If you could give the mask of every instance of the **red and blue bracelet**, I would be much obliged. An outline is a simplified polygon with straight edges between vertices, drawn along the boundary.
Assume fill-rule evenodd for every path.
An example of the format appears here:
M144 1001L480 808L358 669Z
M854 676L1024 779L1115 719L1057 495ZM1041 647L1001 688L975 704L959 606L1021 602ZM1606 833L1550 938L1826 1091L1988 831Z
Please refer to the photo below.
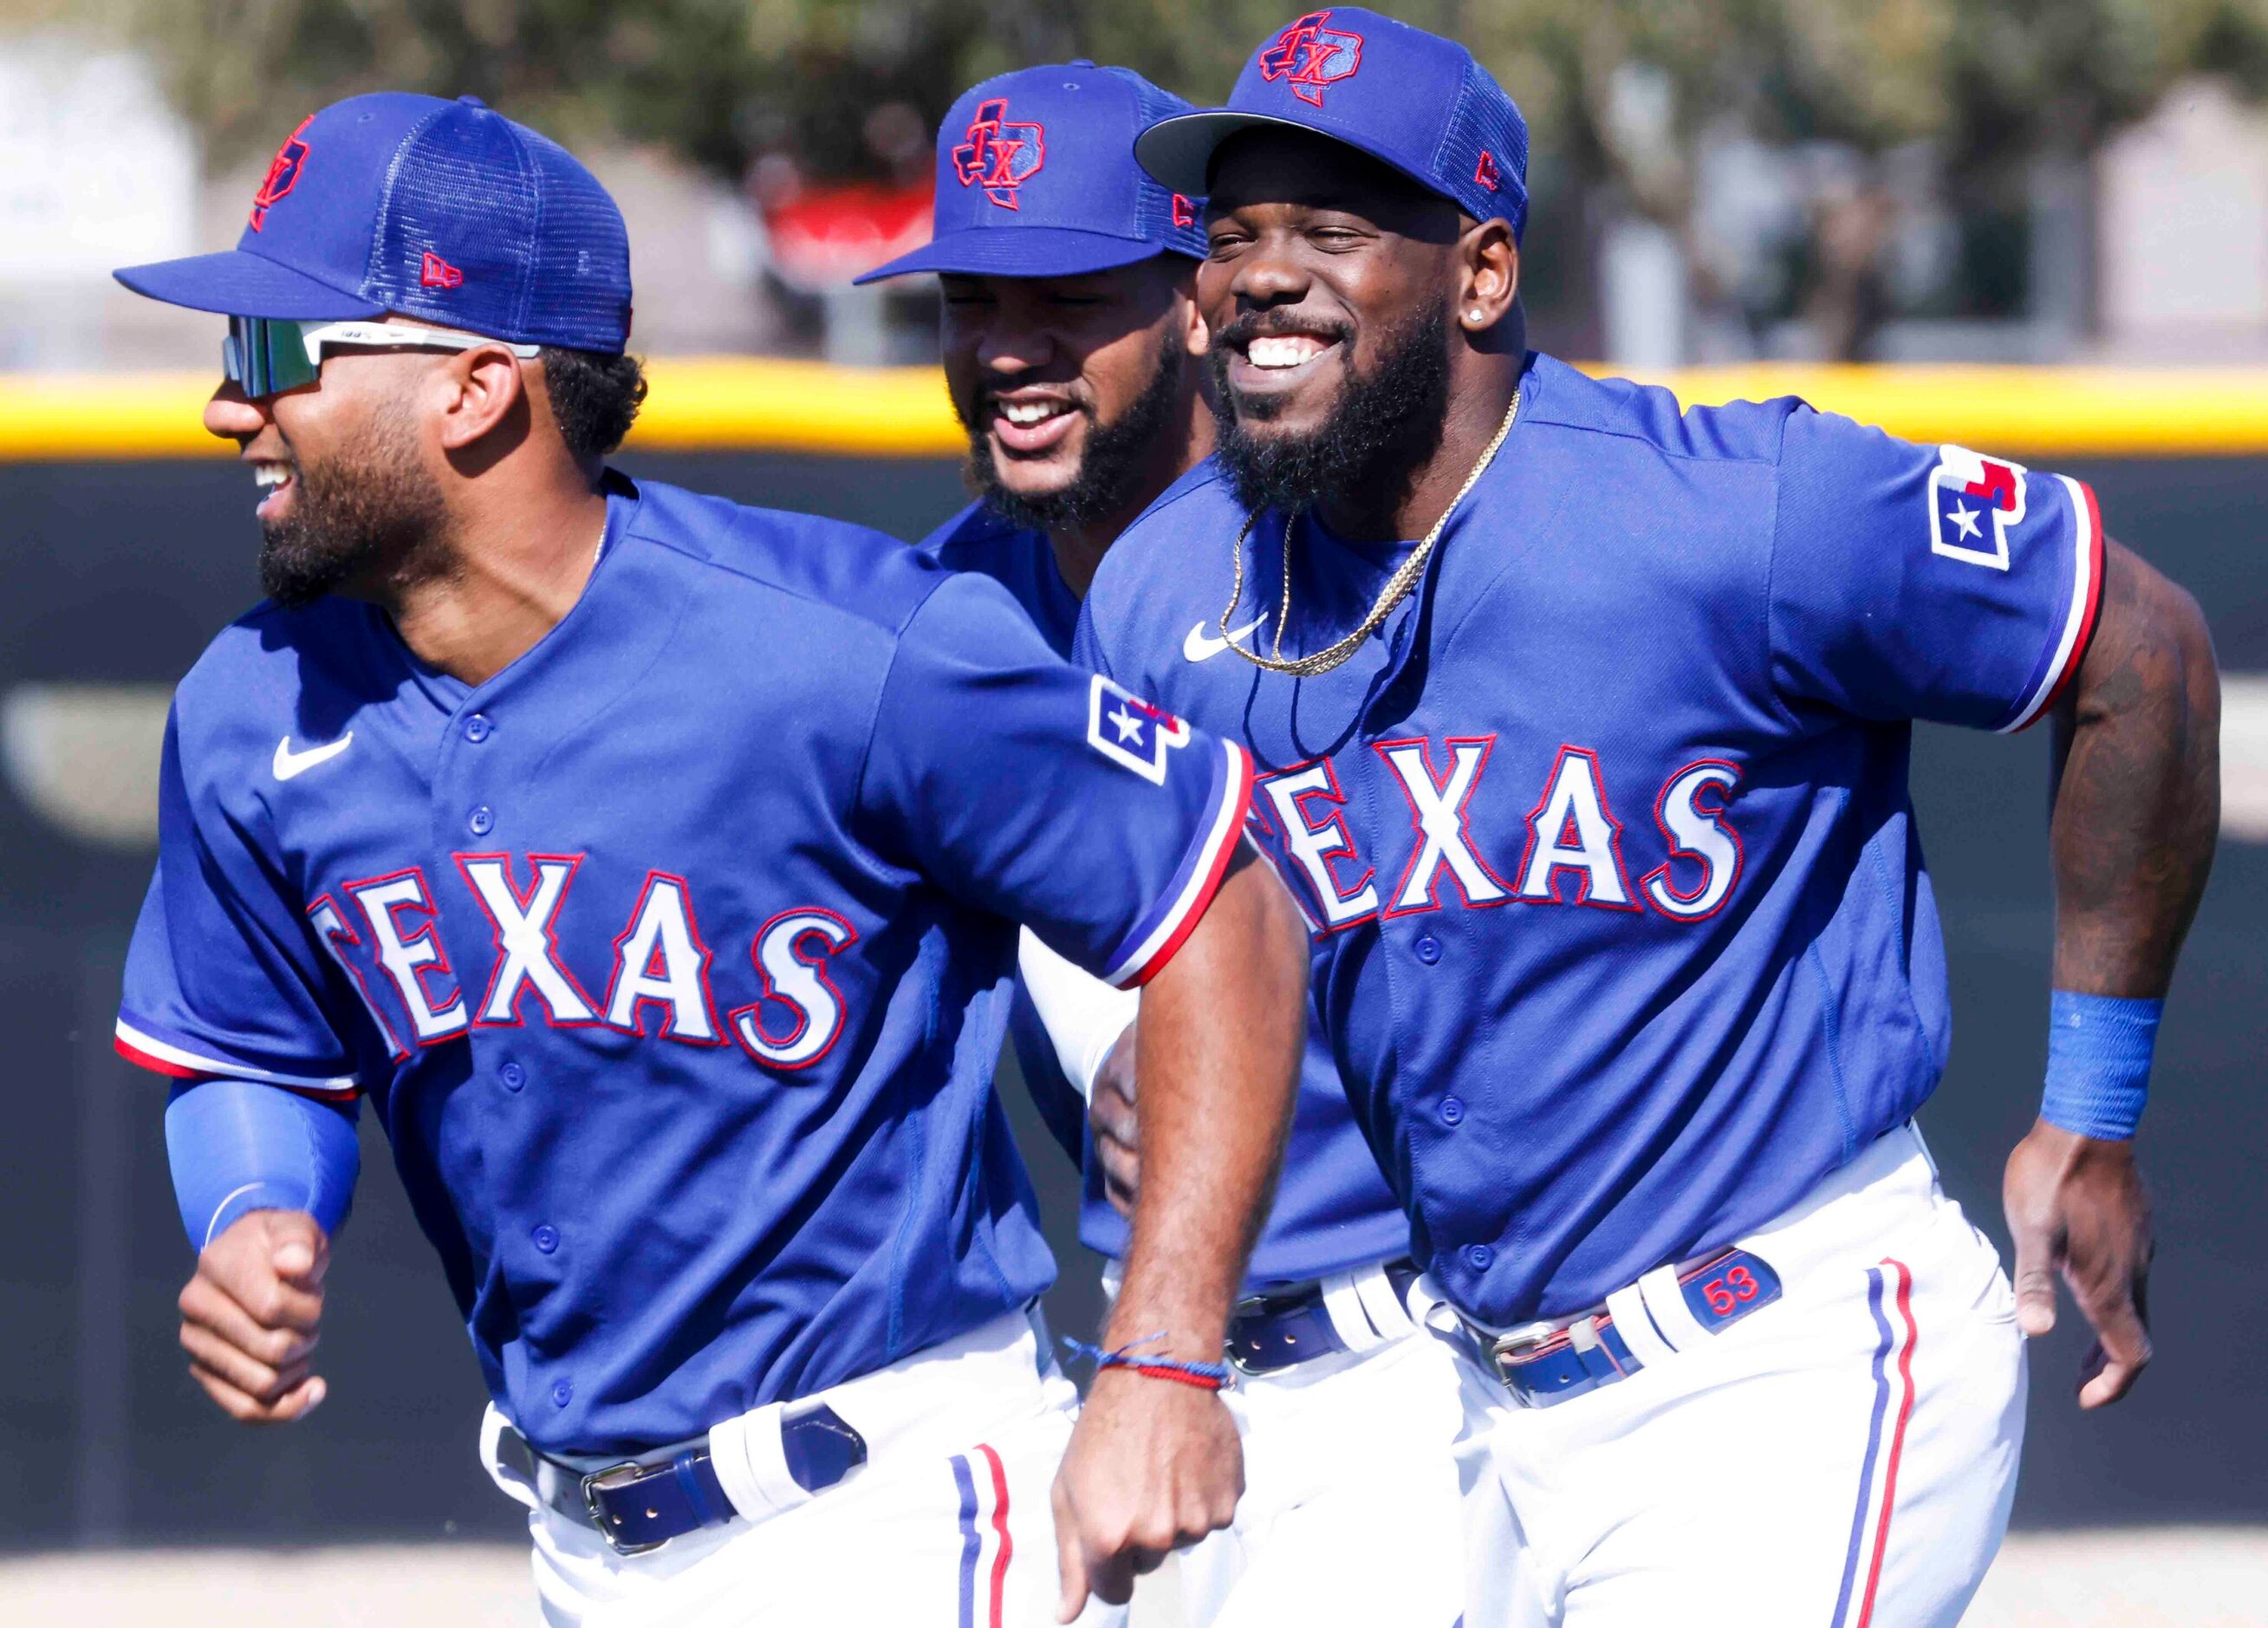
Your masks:
M1189 1361L1158 1355L1140 1354L1140 1348L1167 1337L1164 1330L1112 1351L1065 1336L1061 1343L1073 1354L1091 1358L1098 1369L1123 1366L1145 1377L1166 1380L1211 1391L1222 1390L1231 1383L1231 1374L1226 1364Z

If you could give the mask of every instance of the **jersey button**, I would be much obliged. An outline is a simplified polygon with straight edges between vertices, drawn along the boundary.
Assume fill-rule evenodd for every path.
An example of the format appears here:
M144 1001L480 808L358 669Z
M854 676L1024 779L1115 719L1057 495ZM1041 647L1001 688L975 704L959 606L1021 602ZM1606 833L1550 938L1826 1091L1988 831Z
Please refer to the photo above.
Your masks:
M1430 935L1418 937L1413 947L1414 952L1419 961L1429 967L1439 962L1443 948L1439 940Z
M494 829L495 816L492 809L487 805L478 805L472 809L468 817L468 827L473 835L485 836Z
M498 1079L506 1089L514 1092L521 1090L526 1082L526 1073L523 1066L516 1062L506 1062L498 1069Z
M1438 1109L1439 1118L1444 1125L1454 1128L1461 1123L1465 1116L1465 1106L1460 1098L1450 1096L1443 1100Z
M540 1251L548 1255L556 1250L560 1241L560 1235L555 1227L547 1223L539 1225L533 1229L532 1237L534 1245Z
M550 1397L556 1406L564 1408L571 1401L573 1394L571 1384L564 1378L554 1382L550 1389Z
M463 733L466 740L474 744L478 744L485 740L493 732L494 726L492 722L485 714L475 713L465 721Z
M1466 1263L1475 1271L1485 1272L1493 1262L1493 1249L1486 1243L1475 1243L1468 1246L1463 1252Z

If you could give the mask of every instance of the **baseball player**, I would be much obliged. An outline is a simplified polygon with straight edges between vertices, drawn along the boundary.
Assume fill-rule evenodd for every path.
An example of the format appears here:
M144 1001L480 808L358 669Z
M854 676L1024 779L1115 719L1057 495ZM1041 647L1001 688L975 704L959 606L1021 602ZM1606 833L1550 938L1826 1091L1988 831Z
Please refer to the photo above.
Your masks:
M1189 107L1126 70L1073 62L986 80L961 97L939 129L933 241L868 276L935 272L941 280L944 372L970 440L969 480L981 497L921 545L948 566L986 573L1006 586L1058 651L1070 650L1080 599L1103 553L1136 515L1211 450L1213 423L1189 354L1193 276L1204 252L1199 200L1158 187L1133 163L1132 142L1144 125ZM1255 1249L1227 1352L1242 1372L1227 1398L1243 1434L1248 1486L1233 1527L1177 1557L1183 1604L1192 1624L1451 1623L1459 1610L1456 1378L1451 1356L1412 1319L1406 1223L1355 1120L1319 1028L1311 1033L1298 1109L1272 1213ZM1012 1035L1042 1115L1086 1174L1081 1237L1114 1262L1124 1258L1128 1232L1116 1209L1138 1182L1139 1133L1128 1080L1134 997L1088 977L1027 934ZM1186 645L1192 660L1225 659L1224 642L1199 630Z
M2216 676L2195 604L2103 532L2081 483L1956 446L1911 446L1789 400L1683 412L1667 392L1588 378L1527 348L1518 294L1527 139L1518 111L1463 48L1364 9L1302 15L1260 46L1224 108L1160 122L1137 147L1160 185L1211 195L1197 298L1224 415L1217 459L1154 505L1107 559L1086 601L1080 649L1101 670L1252 750L1266 842L1300 887L1320 943L1313 989L1358 1115L1400 1196L1466 1381L1470 1628L1484 1624L1937 1624L1958 1618L2003 1534L2022 1432L2025 1335L2050 1326L2059 1271L2100 1337L2080 1404L2115 1401L2150 1354L2140 1313L2149 1226L2132 1149L2162 997L2209 866L2216 822ZM2017 1285L1940 1187L1911 1119L1941 1075L1949 1035L1945 957L1905 781L1912 719L2009 731L2055 720L2055 987L2041 1117L2007 1167ZM1227 661L1187 659L1192 629L1224 638L1267 615Z
M132 946L117 1034L124 1055L179 1081L166 1121L182 1219L202 1253L180 1302L194 1375L236 1418L289 1420L323 1397L310 1366L328 1245L354 1186L356 1107L368 1096L459 1301L491 1397L482 1448L499 1485L527 1506L547 1621L1030 1624L1126 1595L1132 1571L1227 1521L1241 1476L1215 1357L1296 1083L1307 936L1269 867L1238 858L1249 767L1241 752L1054 658L996 584L952 573L874 533L627 481L602 467L637 408L627 242L614 202L563 150L476 103L381 93L336 103L300 124L271 166L236 250L119 274L150 297L229 315L225 372L205 423L239 446L260 489L265 603L220 635L179 689L165 747L159 865ZM1113 984L1152 983L1141 1057L1150 1165L1104 1369L1079 1425L1030 1309L1053 1271L991 1087L1019 921Z

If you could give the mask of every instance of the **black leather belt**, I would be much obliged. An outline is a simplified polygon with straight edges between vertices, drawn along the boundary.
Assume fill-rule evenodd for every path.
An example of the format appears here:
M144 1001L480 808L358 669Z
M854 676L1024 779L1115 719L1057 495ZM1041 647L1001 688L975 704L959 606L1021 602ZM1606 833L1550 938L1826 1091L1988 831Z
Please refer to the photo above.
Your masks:
M700 1529L726 1524L739 1514L725 1490L704 1443L653 1462L631 1459L591 1473L538 1452L509 1424L500 1436L507 1466L524 1475L549 1508L591 1524L617 1553L641 1554ZM867 1444L856 1430L822 1402L792 1403L782 1411L779 1428L785 1465L793 1481L814 1495L836 1484L867 1459Z
M1225 1344L1227 1359L1241 1372L1255 1377L1284 1371L1315 1358L1351 1350L1337 1331L1329 1316L1322 1284L1318 1281L1253 1297L1240 1303L1231 1321ZM1408 1292L1421 1273L1406 1257L1381 1267L1398 1300L1406 1307Z

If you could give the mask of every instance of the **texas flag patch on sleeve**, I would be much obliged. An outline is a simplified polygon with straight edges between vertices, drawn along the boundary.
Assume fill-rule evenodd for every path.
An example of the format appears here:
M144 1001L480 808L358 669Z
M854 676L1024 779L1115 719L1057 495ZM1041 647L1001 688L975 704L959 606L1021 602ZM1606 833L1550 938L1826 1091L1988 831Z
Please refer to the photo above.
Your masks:
M2009 569L2009 533L2026 518L2026 468L2006 460L1990 459L1957 445L1942 446L1939 462L1928 478L1933 553L2005 571Z
M1107 759L1160 786L1166 785L1167 754L1186 745L1191 737L1188 724L1098 674L1092 676L1087 733L1088 744Z

